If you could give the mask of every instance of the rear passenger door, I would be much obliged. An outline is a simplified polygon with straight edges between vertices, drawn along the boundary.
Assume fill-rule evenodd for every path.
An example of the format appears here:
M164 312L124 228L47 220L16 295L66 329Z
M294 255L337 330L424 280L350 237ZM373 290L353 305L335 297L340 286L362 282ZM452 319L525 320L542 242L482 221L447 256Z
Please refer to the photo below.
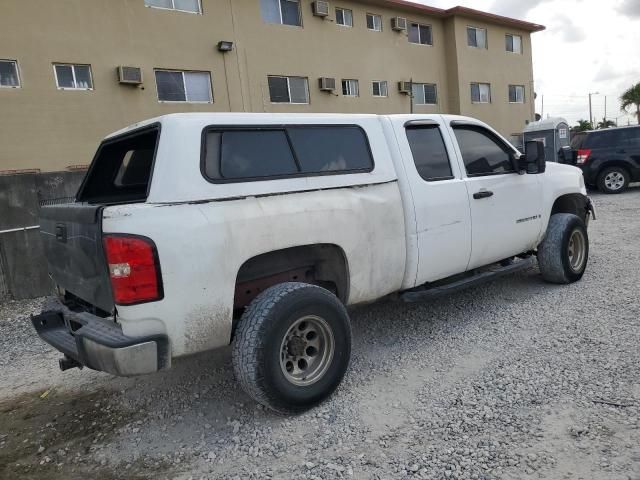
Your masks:
M417 285L444 278L465 271L468 263L471 250L471 226L468 197L466 187L460 171L456 163L451 161L455 156L450 138L444 134L441 125L435 120L418 121L409 121L404 127L409 149L404 149L406 173L413 198L415 213L418 254Z
M472 252L469 263L468 269L480 267L535 248L542 228L542 190L539 175L521 175L515 170L512 158L516 151L492 131L480 125L462 124L454 124L453 129L466 175L466 180L472 223Z

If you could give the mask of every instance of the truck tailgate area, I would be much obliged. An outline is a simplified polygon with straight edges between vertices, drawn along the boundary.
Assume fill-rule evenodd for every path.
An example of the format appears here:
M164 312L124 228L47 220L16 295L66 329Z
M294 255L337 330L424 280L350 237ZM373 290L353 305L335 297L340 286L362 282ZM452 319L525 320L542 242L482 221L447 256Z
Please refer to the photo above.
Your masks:
M43 207L40 214L40 229L51 277L58 287L105 312L112 312L114 307L111 292L109 276L102 244L102 231L101 224L102 206L83 203L73 203L71 204L55 205Z

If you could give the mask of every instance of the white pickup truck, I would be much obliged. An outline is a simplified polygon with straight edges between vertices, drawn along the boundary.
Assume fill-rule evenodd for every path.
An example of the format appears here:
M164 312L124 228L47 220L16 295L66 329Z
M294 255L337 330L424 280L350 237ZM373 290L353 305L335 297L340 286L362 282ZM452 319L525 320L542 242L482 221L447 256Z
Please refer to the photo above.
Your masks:
M530 266L536 256L543 279L565 284L581 279L588 260L587 223L594 214L579 168L545 162L542 144L528 142L524 156L489 126L471 118L443 115L296 115L203 113L169 115L136 124L103 140L73 203L42 208L41 231L57 295L32 322L40 337L63 353L60 368L87 367L123 376L146 374L170 367L173 359L231 344L235 375L251 397L277 411L289 414L307 409L331 395L346 372L350 358L351 332L346 306L374 301L391 294L405 301L420 301Z

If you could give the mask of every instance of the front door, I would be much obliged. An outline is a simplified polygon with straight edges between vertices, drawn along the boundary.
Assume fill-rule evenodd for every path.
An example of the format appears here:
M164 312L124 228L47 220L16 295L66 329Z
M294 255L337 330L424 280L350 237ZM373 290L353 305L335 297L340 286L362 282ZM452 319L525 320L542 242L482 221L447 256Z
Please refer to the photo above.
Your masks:
M538 175L525 174L521 175L515 171L512 159L516 152L494 132L481 126L471 125L454 125L453 130L466 171L466 184L472 222L472 249L468 269L480 267L534 249L542 227L542 186Z

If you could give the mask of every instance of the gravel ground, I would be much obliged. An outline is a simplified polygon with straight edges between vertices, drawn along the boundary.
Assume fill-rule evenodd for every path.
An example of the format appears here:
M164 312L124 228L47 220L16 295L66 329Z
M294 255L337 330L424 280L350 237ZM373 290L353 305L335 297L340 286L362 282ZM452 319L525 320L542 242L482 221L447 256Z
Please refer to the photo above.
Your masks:
M430 303L415 305L383 303L352 310L354 336L353 361L344 383L329 401L304 415L284 419L251 402L234 382L228 349L180 360L173 370L149 377L122 379L87 370L61 373L57 368L58 354L39 341L31 330L28 315L38 310L41 300L0 304L0 478L67 479L91 477L96 480L121 478L302 479L601 479L640 480L640 304L638 297L640 254L640 189L617 196L594 195L600 218L591 225L591 260L583 281L569 286L544 285L537 268Z

